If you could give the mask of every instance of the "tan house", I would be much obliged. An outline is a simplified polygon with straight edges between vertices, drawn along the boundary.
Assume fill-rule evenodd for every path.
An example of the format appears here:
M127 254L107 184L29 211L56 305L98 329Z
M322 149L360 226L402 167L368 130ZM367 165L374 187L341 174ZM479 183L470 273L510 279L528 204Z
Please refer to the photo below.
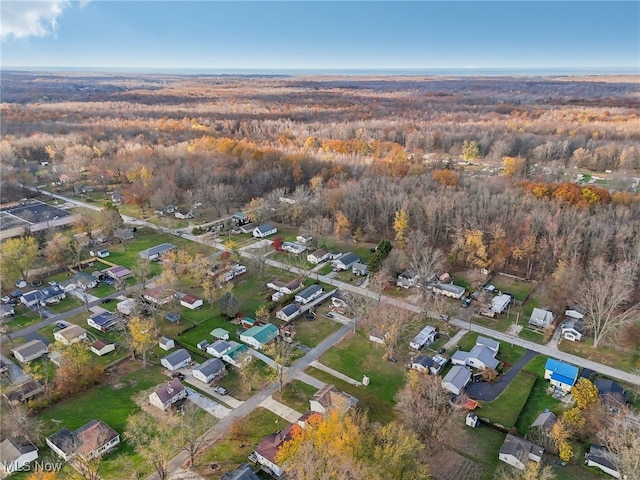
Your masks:
M23 363L27 363L40 357L48 353L48 348L46 344L42 341L37 339L28 342L13 349L12 350L14 357Z
M65 345L68 345L82 341L87 339L87 331L81 327L77 325L71 325L67 327L58 331L54 332L54 336L55 340Z
M327 385L319 390L310 400L310 405L309 409L312 411L324 414L329 411L336 411L340 414L342 414L358 403L358 399L341 391L336 387L332 385Z

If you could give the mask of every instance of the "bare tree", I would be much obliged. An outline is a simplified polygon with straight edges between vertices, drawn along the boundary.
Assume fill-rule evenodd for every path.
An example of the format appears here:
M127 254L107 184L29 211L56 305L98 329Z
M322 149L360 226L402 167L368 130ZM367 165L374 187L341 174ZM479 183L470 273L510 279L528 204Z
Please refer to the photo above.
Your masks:
M617 466L620 474L620 478L625 478L629 480L636 480L640 479L640 455L638 452L638 445L640 445L640 426L637 419L631 411L625 408L618 414L611 418L609 425L599 434L600 438L611 454L611 459Z
M180 412L181 419L180 428L182 437L183 449L189 454L190 464L193 467L196 457L204 448L209 441L204 435L209 428L213 425L213 421L212 417L192 402L188 402L182 405Z
M628 262L619 263L614 265L609 264L599 257L588 268L586 277L579 288L577 298L585 311L585 323L593 335L593 345L596 349L600 342L637 318L638 310L638 304L630 305L634 288L633 278L635 273L632 265Z
M281 392L284 385L286 369L289 367L294 356L296 349L295 345L293 341L293 336L287 338L277 337L274 341L269 344L265 350L265 353L271 357L276 364L276 372L279 383L279 389Z
M23 437L33 443L39 443L42 438L43 422L40 418L34 415L23 405L18 405L2 409L0 436L3 440L10 437L14 438Z
M358 325L367 315L371 306L371 301L368 297L349 291L343 293L341 298L346 305L346 315L350 317L353 323L353 332L355 333Z
M376 332L378 337L382 340L382 344L385 350L383 357L386 360L394 357L400 340L405 332L407 327L413 318L406 310L397 308L390 304L386 303L382 303L370 311L363 323L370 328L372 332Z
M177 444L178 437L176 436L173 428L166 422L156 422L154 418L143 412L133 414L128 417L124 436L134 447L137 453L146 461L153 466L160 480L166 480L169 474L168 470L171 459L179 448Z

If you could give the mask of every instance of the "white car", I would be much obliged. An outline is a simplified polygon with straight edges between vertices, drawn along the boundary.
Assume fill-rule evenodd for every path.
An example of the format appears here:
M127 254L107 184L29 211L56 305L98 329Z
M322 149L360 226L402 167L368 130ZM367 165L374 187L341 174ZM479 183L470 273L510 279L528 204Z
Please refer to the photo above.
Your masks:
M27 287L28 283L23 279L19 279L15 284L15 286L19 288L23 288Z

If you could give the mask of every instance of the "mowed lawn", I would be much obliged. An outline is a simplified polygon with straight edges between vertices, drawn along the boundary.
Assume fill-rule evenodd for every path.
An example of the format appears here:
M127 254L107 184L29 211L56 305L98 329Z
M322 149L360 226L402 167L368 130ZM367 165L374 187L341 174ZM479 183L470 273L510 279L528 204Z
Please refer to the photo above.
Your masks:
M297 318L294 323L295 340L301 344L310 347L314 347L327 337L341 328L342 324L329 319L319 314L317 314L314 320L307 320L306 318L302 317Z
M520 371L515 377L509 385L499 396L496 400L489 402L483 402L481 408L476 412L480 417L488 419L507 428L514 427L528 399L537 377L529 372Z
M359 398L364 405L368 407L375 420L388 421L394 417L393 409L396 394L405 382L405 374L402 365L384 361L382 357L384 351L368 340L363 332L357 332L348 336L340 343L329 350L320 358L320 362L358 381L362 381L364 374L370 378L370 384L366 386L349 388L348 392ZM319 375L315 372L309 372L326 383L333 383L340 388L337 379L330 375Z
M319 390L315 387L298 380L293 380L285 385L281 391L277 391L271 396L276 400L301 413L306 412L309 408L309 401L314 395Z

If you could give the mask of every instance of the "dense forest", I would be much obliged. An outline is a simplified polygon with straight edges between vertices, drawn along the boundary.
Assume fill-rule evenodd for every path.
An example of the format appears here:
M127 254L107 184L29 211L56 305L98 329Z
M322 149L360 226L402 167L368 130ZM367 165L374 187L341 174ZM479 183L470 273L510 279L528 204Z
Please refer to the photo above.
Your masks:
M238 205L249 205L255 216L293 224L319 236L338 234L376 242L397 235L399 214L405 230L423 233L431 246L444 250L450 263L505 271L540 278L570 266L578 272L598 256L612 262L640 259L640 197L637 192L640 163L640 89L636 77L284 77L106 75L3 72L2 93L2 203L14 201L23 194L13 188L18 184L88 184L99 190L122 192L126 202L139 206L141 214L167 204L212 206L222 216Z

